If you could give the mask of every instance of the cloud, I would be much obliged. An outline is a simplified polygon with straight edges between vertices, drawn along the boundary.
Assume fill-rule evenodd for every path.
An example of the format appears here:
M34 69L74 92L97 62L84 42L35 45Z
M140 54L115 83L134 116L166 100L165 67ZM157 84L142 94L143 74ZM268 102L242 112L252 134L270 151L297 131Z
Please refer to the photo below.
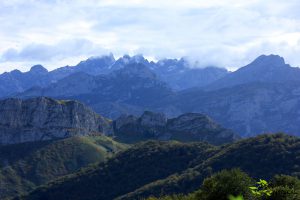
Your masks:
M95 55L100 55L107 54L111 51L105 49L101 46L97 45L90 41L85 39L74 39L70 40L64 40L54 44L50 45L46 44L34 43L27 45L20 49L10 48L5 51L0 58L0 62L13 67L21 70L26 71L33 65L40 63L46 66L50 70L66 65L73 65L78 63L79 61Z
M62 59L66 57L74 57L84 55L92 55L97 53L101 54L107 52L102 48L96 45L92 42L88 40L82 39L75 39L73 40L65 40L53 45L49 45L34 43L28 45L19 50L12 48L9 49L2 54L2 61L21 61L25 60L32 61L40 61L48 60L52 61L56 59Z
M279 0L260 0L246 1L226 0L222 1L216 0L188 0L184 1L174 0L129 0L125 2L120 0L75 0L71 2L66 0L2 0L0 4L0 71L9 70L19 64L26 65L23 69L28 69L32 63L37 62L52 68L62 65L67 61L74 63L92 55L97 56L111 51L118 56L127 53L131 54L140 53L153 58L188 56L192 60L198 60L201 66L216 65L234 69L246 64L261 54L275 53L284 56L288 62L295 66L300 64L299 50L300 32L300 15L298 11L300 4L298 0L283 1Z

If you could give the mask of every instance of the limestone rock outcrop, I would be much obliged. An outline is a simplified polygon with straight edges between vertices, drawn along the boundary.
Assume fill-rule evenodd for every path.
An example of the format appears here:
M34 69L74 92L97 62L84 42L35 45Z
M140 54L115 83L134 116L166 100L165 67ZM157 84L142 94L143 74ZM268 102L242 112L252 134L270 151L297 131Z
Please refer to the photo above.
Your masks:
M58 138L63 138L75 135L102 134L106 134L108 135L112 133L111 125L111 121L97 114L84 105L76 101L55 100L50 98L42 97L24 100L18 99L8 99L0 101L0 144L9 144L26 142L31 141L46 140Z

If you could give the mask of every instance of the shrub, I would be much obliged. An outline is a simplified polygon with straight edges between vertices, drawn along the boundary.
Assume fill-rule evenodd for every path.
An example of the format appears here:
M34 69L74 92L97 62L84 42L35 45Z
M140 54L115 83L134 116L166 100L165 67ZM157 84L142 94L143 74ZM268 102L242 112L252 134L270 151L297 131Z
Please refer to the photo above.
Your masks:
M205 179L202 186L200 190L196 195L198 199L205 200L228 200L229 195L238 196L242 196L246 198L244 199L251 199L252 197L251 190L250 192L249 188L254 182L252 178L251 178L245 173L238 169L234 169L230 170L224 170L216 174L209 178Z

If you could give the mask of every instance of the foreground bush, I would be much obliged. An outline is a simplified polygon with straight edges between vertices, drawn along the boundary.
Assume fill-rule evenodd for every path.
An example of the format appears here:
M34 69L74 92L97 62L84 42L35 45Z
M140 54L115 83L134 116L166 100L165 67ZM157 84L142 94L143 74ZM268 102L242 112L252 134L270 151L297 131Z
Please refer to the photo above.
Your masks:
M249 189L250 186L254 184L254 180L245 173L241 171L238 169L228 170L224 170L216 174L209 178L205 179L201 188L200 191L198 191L196 195L196 199L207 200L228 200L228 196L230 195L237 196L241 195L246 199L251 199L252 197L251 191Z
M204 180L203 184L200 189L190 194L186 195L176 195L161 197L159 198L151 197L146 200L300 200L300 181L298 178L284 175L277 175L272 179L270 183L264 180L260 180L256 184L254 180L245 173L238 169L234 169L230 170L224 170ZM265 183L263 188L261 183ZM257 187L257 191L252 189Z

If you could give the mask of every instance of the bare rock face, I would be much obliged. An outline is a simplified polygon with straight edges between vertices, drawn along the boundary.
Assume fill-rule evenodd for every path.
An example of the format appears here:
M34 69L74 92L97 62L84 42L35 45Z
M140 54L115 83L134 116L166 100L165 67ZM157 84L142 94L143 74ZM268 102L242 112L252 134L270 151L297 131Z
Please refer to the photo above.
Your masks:
M147 111L145 111L140 118L140 122L141 126L153 128L154 127L161 127L166 125L167 121L167 117L162 113L155 113Z
M168 132L181 137L185 136L186 137L181 139L191 140L195 140L206 141L210 143L219 144L231 142L240 138L232 131L228 129L224 128L218 124L206 115L201 114L197 113L187 113L176 117L178 118L169 119L167 124L167 128Z
M134 142L147 139L171 140L188 141L205 141L214 144L221 144L231 142L239 138L232 130L226 129L222 127L207 116L202 114L196 113L187 113L171 119L167 119L165 115L161 113L156 113L145 111L140 117L136 117L132 115L124 115L120 117L114 121L114 130L115 136L121 140Z
M112 132L110 121L98 115L90 109L79 102L73 101L60 101L44 97L35 98L26 100L16 99L8 99L0 101L0 144L9 144L52 139L69 137L75 135L102 134L111 134Z
M115 135L119 136L122 135L122 137L128 139L133 138L134 142L136 138L136 135L139 139L143 140L142 138L146 139L148 137L157 137L164 131L167 121L167 119L165 115L161 113L154 113L147 111L146 111L139 117L138 117L131 115L123 115L114 121L114 131Z
M123 127L125 127L125 126L133 124L133 125L137 124L138 117L131 115L126 115L125 114L121 115L118 119L117 118L114 122L115 129L119 130L120 129Z

